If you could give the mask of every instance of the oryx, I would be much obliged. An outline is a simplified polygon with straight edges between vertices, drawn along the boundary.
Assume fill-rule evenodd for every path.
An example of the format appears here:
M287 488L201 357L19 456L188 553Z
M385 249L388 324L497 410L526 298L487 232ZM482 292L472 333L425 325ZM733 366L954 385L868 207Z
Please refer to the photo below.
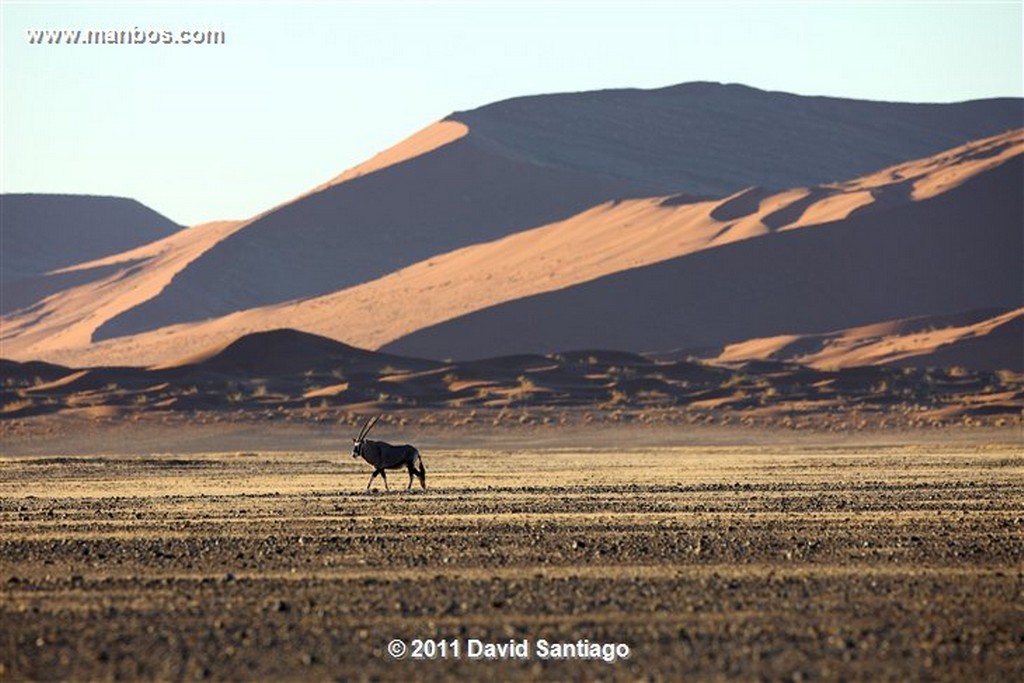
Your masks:
M386 490L388 486L385 470L406 467L409 473L409 483L406 490L412 487L414 474L419 480L422 488L425 489L425 470L418 450L410 445L395 446L384 442L367 440L367 435L380 418L379 414L365 423L358 436L353 439L353 458L361 457L375 468L367 485L367 491L371 487L375 477L380 474L384 481Z

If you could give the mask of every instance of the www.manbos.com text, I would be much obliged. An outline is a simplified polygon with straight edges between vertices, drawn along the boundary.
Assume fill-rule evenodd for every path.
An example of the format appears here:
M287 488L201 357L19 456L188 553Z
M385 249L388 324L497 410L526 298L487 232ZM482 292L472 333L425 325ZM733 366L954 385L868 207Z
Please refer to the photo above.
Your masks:
M97 29L62 28L26 29L26 38L29 44L36 45L220 45L226 44L226 31L218 29L171 29L134 27L129 29L125 28Z

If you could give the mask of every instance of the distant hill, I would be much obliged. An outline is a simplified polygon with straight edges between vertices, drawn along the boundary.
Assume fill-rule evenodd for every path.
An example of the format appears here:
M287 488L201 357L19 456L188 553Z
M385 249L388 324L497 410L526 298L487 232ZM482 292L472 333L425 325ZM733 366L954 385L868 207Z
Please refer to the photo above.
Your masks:
M101 196L45 194L1 194L0 199L0 220L3 236L3 248L0 252L0 279L5 283L42 274L49 271L125 251L167 236L181 229L179 225L133 199Z
M800 96L733 85L695 83L654 90L615 90L518 98L455 114L294 201L269 211L219 242L186 266L160 294L104 323L95 334L100 340L341 290L430 257L564 219L608 201L671 194L722 197L754 184L774 189L838 181L1021 126L1020 100L1000 99L950 104L902 104Z

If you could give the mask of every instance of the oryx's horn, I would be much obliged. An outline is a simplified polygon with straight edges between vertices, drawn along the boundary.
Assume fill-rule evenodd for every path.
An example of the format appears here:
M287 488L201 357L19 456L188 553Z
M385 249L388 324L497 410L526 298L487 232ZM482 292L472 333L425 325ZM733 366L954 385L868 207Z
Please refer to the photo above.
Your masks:
M360 440L365 439L365 438L377 423L381 416L378 414L369 421L360 438Z
M369 418L360 431L358 437L357 435L356 441L360 441L364 440L367 435L379 419L381 415L378 415L373 417Z

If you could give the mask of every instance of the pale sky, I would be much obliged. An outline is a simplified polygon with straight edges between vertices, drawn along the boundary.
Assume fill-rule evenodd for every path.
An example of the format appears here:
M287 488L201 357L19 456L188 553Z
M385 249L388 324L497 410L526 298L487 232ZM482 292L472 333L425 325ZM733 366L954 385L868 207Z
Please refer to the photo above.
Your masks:
M770 90L882 100L941 102L1022 95L1022 2L557 2L384 2L230 3L16 2L2 0L2 191L102 194L133 197L182 224L246 217L302 193L451 112L521 95L621 87L654 88L695 80L737 82ZM136 29L220 29L226 33L225 45L30 45L27 29Z

